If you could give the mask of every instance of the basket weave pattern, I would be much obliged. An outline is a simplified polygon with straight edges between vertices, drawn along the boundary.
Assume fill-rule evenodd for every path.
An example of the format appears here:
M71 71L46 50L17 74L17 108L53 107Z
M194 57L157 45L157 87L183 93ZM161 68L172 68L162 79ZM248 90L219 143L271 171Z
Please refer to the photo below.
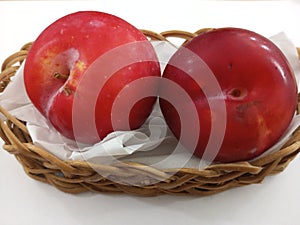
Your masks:
M220 164L214 164L204 169L185 168L177 169L157 169L150 166L131 162L125 162L121 164L107 165L92 165L84 161L63 161L44 149L33 144L25 123L17 119L0 106L0 112L5 116L5 120L1 121L0 126L0 135L4 142L3 149L14 155L22 166L26 174L32 178L52 185L63 192L72 193L79 193L87 191L106 193L124 193L145 196L155 196L161 194L188 194L204 196L214 194L232 188L261 182L266 176L275 174L284 170L287 166L296 156L300 150L300 127L296 130L284 146L279 150L254 161ZM8 57L3 63L0 76L0 91L2 92L10 81L10 79L16 72L27 55L32 43L28 43L22 47L20 51ZM141 30L149 39L167 41L169 37L175 37L187 41L194 37L199 33L207 31L211 29L202 29L194 33L182 31L169 31L158 33L147 30ZM138 176L144 176L144 185L138 186L131 186L124 184L114 182L108 178L114 176L114 180L118 178L130 178ZM97 173L93 168L97 168L97 171L102 171L110 175L106 178ZM150 186L146 183L151 180Z

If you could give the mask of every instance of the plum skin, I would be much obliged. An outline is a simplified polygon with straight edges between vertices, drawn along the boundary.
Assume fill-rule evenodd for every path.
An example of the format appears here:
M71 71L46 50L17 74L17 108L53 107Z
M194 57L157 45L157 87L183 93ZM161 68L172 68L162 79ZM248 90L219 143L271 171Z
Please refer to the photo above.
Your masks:
M203 89L205 84L198 83L188 74L188 70L196 69L193 63L186 71L180 70L182 64L191 59L180 57L184 47L200 57L209 67L220 85L222 92L218 98L222 98L226 106L226 128L224 134L224 138L216 156L213 161L218 162L232 162L250 160L261 154L278 141L289 125L295 113L297 102L297 87L293 71L287 59L278 47L268 39L259 34L245 29L228 27L216 29L199 35L182 46L171 58L163 73L163 77L180 85L189 95L193 101L197 110L199 121L194 122L200 124L200 131L197 145L194 149L190 149L190 141L188 137L194 130L190 129L190 134L185 134L186 138L182 139L182 144L199 157L203 156L204 151L211 151L205 148L210 137L212 114L216 112L208 106L208 100L212 101L217 96L205 96ZM160 98L160 105L167 123L174 135L179 139L181 135L180 115L188 115L189 112L177 112L176 108L165 99ZM164 91L176 94L176 90L164 90ZM180 64L174 66L175 62Z

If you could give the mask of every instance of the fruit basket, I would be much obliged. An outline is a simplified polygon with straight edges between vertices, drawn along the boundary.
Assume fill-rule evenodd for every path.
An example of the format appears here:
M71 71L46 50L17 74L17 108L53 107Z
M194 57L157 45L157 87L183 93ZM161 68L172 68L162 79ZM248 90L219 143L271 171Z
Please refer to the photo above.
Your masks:
M87 191L105 193L124 193L142 196L156 196L162 194L186 194L202 196L215 194L231 188L243 186L262 182L266 176L276 174L283 171L294 158L296 157L300 150L300 128L298 127L285 144L277 151L271 153L252 161L246 161L231 163L213 164L203 169L188 168L170 169L160 169L147 165L131 161L107 165L96 164L91 166L90 162L72 160L68 161L62 160L46 150L34 144L24 122L19 120L13 116L4 108L0 105L0 112L6 118L1 121L0 131L0 135L4 142L3 149L14 156L23 167L26 174L33 179L50 184L63 192L75 194ZM0 92L4 90L24 60L31 46L31 42L22 47L20 51L10 56L3 62L0 77ZM194 33L176 30L159 33L147 30L141 30L149 39L153 40L168 41L172 38L179 38L184 42L209 29L202 29ZM139 185L129 185L112 181L118 179L131 178L133 177L143 177L143 184ZM96 172L95 168L99 171L103 171L106 175L105 177ZM113 176L115 179L108 179Z

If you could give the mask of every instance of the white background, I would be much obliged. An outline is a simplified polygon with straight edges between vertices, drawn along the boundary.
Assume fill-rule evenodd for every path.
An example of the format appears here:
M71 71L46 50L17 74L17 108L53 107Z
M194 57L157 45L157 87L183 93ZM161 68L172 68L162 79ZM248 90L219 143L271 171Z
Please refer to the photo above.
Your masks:
M0 154L0 225L44 225L60 224L64 225L115 224L129 224L133 225L148 224L184 224L237 225L246 224L295 225L300 224L299 208L300 204L300 157L296 158L283 173L267 178L263 183L230 190L213 196L205 197L186 196L182 197L175 196L143 197L86 193L77 195L64 194L49 185L38 182L27 177L14 157L1 149ZM248 28L269 37L283 30L296 46L300 46L300 3L293 1L211 1L188 0L176 1L153 0L149 1L113 0L100 1L62 1L46 2L32 1L10 2L0 1L0 62L27 42L33 41L44 28L60 17L72 12L82 10L95 10L107 12L121 17L139 28L148 29L159 32L174 29L188 30L192 32L204 27L217 27L230 26Z

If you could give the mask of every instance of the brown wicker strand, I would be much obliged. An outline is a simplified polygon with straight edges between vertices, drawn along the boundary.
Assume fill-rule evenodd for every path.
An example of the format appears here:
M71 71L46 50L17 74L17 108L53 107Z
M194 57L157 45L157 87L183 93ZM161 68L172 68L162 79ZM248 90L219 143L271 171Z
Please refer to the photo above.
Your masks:
M189 40L195 37L196 36L198 36L194 33L192 33L184 31L174 30L169 30L171 31L166 31L161 33L161 35L165 37L165 38L172 37L180 38L182 39Z
M13 54L4 61L1 68L2 71L9 67L10 67L16 64L16 63L20 63L21 64L26 57L28 52L29 51L24 50L20 50L19 52Z
M6 110L0 105L0 113L3 115L10 121L23 131L24 133L29 134L29 133L25 124L17 119L13 116Z

